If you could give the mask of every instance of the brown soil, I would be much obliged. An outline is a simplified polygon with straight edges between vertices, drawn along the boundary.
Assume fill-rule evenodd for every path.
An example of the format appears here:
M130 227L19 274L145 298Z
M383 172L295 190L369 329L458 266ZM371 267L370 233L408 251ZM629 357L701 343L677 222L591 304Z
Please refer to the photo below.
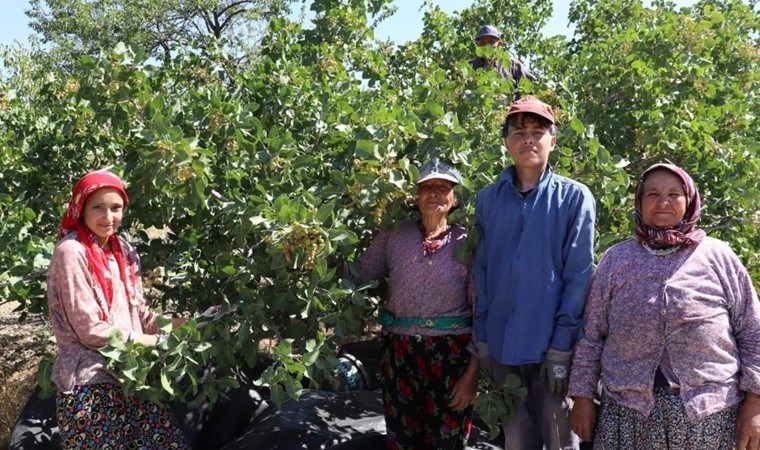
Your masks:
M52 335L47 319L40 315L30 316L23 322L19 322L19 313L13 311L18 304L4 303L0 305L0 449L6 449L10 447L10 441L13 428L18 417L29 396L34 389L36 382L38 364L45 354L54 352L54 346L50 340Z

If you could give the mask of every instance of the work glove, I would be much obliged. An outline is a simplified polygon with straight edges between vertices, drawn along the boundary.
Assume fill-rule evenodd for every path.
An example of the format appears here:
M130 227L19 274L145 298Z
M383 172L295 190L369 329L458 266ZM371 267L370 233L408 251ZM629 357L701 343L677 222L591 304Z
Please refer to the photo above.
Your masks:
M567 393L569 382L569 372L573 353L572 350L564 351L551 348L547 351L545 359L542 365L539 377L539 383L548 383L548 389L552 396L560 398L564 398Z

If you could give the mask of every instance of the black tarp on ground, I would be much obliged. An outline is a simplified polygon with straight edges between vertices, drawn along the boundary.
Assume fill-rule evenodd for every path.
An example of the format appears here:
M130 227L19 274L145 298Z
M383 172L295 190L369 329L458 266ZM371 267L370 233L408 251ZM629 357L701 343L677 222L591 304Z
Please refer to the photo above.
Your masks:
M379 385L378 370L380 353L378 340L348 344L338 352L343 361L342 370L335 374L339 392L325 391L307 391L298 402L290 401L278 410L268 403L268 392L255 387L252 382L269 362L265 361L254 370L241 370L236 373L241 386L227 392L230 400L221 400L211 409L207 403L196 409L189 409L185 404L172 404L172 408L194 450L208 450L223 449L280 450L324 449L333 450L383 450L385 429ZM36 390L25 407L14 429L11 450L60 450L58 431L54 416L54 398L40 399ZM501 447L487 442L487 434L479 425L476 419L468 449L491 450ZM349 390L361 385L361 390Z
M10 450L57 450L61 449L59 432L55 417L55 403L54 396L44 400L39 398L39 387L37 387L30 397L23 409L18 420L15 424L11 438Z
M250 426L262 415L272 408L255 389L238 388L228 392L229 400L219 400L212 409L208 403L202 404L199 408L191 409L180 403L172 403L171 407L191 447L196 450L212 450L219 449ZM60 450L60 436L55 417L55 403L54 396L46 399L39 398L39 389L37 389L27 402L14 428L11 440L10 450Z
M378 389L346 392L314 391L307 392L296 402L288 402L265 418L259 421L237 439L225 446L222 450L315 450L319 449L342 450L384 450L384 437L385 427L382 409L381 393ZM474 426L468 449L497 449L500 447L487 443L487 432Z
M196 408L189 408L185 403L173 402L170 406L192 448L196 450L217 450L236 437L273 407L266 402L268 391L254 386L253 382L267 366L270 361L263 361L253 369L237 369L233 373L241 386L224 391L228 398L219 400L212 407L207 401ZM60 450L60 438L55 416L55 398L51 397L44 399L39 397L40 391L38 387L30 397L15 424L11 440L11 450Z

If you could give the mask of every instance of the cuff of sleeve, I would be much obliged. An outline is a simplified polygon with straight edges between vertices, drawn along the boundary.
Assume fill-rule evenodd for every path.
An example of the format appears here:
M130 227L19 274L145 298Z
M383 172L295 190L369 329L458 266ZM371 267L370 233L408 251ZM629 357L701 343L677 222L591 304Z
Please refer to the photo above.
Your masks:
M745 374L743 374L740 379L739 384L739 390L746 392L751 392L760 395L760 380L758 377Z
M584 386L573 385L571 381L568 391L567 396L570 397L581 397L593 399L595 398L596 391L596 387Z
M572 351L575 340L576 334L576 329L569 328L560 326L556 328L553 335L551 340L550 347L562 351Z

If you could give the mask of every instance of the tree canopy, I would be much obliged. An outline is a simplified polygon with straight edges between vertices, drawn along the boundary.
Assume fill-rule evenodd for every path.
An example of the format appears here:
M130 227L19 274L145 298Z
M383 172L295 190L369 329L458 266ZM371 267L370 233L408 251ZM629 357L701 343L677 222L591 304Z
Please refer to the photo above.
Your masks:
M101 49L112 49L120 42L132 47L144 50L152 57L168 58L176 46L194 45L203 47L222 40L228 42L228 50L241 57L251 52L259 38L260 27L269 19L288 13L288 0L52 0L31 0L27 14L30 19L30 27L40 35L43 44L52 44L54 53L61 62L72 62L82 55L97 56Z
M373 21L386 15L393 2L385 0L314 0L314 26L303 26L277 14L271 17L255 63L240 67L225 45L212 40L202 45L171 41L168 54L159 62L150 58L158 35L141 29L128 47L115 41L124 35L112 28L84 31L75 45L83 55L69 66L52 69L34 87L24 83L29 61L20 57L5 60L17 65L0 86L0 299L20 302L23 312L44 311L44 278L62 212L75 180L90 169L110 167L125 178L132 201L123 227L138 245L149 294L156 305L190 313L218 303L228 312L202 331L192 322L172 332L171 351L160 353L114 344L109 353L122 367L126 385L156 398L169 395L214 396L241 354L251 365L262 352L276 360L261 378L279 402L322 380L338 343L364 334L378 303L375 284L356 286L338 276L339 265L353 260L377 231L413 214L406 206L418 174L416 166L435 155L455 164L465 177L453 219L471 227L474 193L496 179L509 162L499 139L499 126L516 91L533 93L556 107L560 131L551 163L555 171L589 185L597 200L597 255L632 234L632 188L640 171L653 162L673 161L694 176L705 203L700 225L711 235L729 241L760 286L760 165L757 134L760 106L760 48L756 2L703 0L686 9L661 0L646 8L639 0L576 0L569 17L578 30L571 40L538 32L552 12L549 0L519 0L506 8L498 0L476 0L471 7L449 16L433 5L426 11L420 39L402 45L374 40ZM472 33L485 22L506 30L507 48L531 63L540 80L516 85L491 71L473 70L467 62L473 55ZM194 369L211 360L217 365L216 382L194 379ZM40 15L38 21L52 31L75 26L56 15ZM119 2L125 9L111 8L120 14L142 2ZM180 374L192 379L188 385L175 382ZM501 51L498 56L505 64L510 56Z

